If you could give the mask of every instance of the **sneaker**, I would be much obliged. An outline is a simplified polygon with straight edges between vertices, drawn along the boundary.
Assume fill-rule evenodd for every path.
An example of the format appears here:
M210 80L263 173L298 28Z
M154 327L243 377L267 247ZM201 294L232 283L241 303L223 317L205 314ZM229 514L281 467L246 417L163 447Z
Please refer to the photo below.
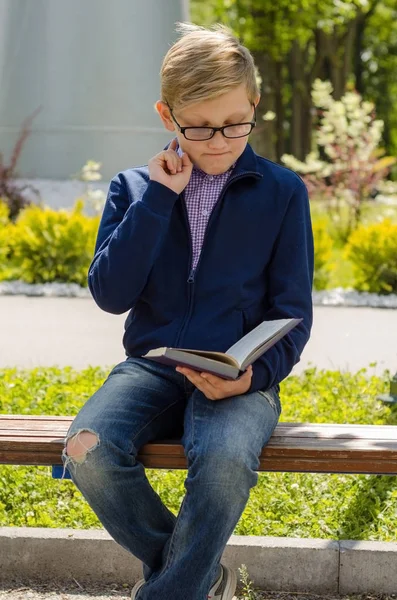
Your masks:
M210 590L207 596L208 600L233 600L234 596L237 586L237 577L235 571L221 564L222 572L220 576L216 582Z
M233 600L237 585L237 578L235 572L227 567L221 564L222 572L215 584L211 588L207 597L210 600ZM135 600L139 591L145 583L145 579L140 579L135 585L131 593L131 600Z
M135 600L139 591L143 586L145 583L145 579L142 579L138 581L133 588L131 594L131 600Z

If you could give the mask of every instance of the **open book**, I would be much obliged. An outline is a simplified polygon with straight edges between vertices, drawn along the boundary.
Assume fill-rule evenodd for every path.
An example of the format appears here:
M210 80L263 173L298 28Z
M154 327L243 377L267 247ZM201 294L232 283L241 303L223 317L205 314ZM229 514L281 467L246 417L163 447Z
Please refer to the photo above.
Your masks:
M237 379L247 368L251 364L291 330L302 321L301 317L268 321L264 321L230 347L226 352L207 351L167 347L162 347L151 350L142 357L166 364L185 366L195 370L209 372L225 379Z

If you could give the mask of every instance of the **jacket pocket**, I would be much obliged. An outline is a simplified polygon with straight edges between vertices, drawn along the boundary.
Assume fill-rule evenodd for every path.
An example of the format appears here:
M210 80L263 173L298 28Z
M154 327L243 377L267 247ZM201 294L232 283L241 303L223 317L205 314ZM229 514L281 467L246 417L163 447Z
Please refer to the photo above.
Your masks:
M247 334L264 320L264 308L262 303L256 303L246 307L239 309L242 315L243 325L243 335Z

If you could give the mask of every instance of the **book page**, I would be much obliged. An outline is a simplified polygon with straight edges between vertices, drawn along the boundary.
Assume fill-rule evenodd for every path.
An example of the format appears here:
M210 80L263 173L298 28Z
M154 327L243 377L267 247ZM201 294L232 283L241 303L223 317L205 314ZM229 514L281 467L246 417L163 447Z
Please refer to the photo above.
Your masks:
M260 348L280 333L284 335L303 319L279 319L271 321L265 321L261 323L227 350L227 354L234 357L238 362L241 368L244 362L249 362L250 356L255 354L257 358L260 354Z
M239 365L234 357L230 356L227 354L221 352L211 351L205 351L188 349L176 348L170 348L170 350L175 350L178 352L187 352L193 354L225 363L239 368Z

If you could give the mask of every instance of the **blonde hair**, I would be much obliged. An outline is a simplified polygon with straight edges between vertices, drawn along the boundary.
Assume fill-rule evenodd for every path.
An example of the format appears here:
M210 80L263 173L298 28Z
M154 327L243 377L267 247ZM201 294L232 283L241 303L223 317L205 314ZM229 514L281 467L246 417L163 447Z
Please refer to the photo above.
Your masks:
M175 29L183 34L172 46L164 57L160 73L161 79L161 99L171 107L181 109L188 105L205 100L211 99L228 92L245 82L249 99L252 104L259 94L259 90L254 60L248 49L239 42L230 29L221 24L217 24L208 29L194 24L177 22Z

